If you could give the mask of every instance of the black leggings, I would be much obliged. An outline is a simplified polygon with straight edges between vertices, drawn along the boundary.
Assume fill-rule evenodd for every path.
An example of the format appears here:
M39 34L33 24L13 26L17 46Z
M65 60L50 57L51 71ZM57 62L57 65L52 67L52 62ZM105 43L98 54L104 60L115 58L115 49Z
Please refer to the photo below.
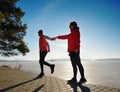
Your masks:
M41 73L44 73L44 70L43 65L46 65L50 67L52 65L45 61L45 58L47 54L47 51L40 51L39 54L40 58L39 62L41 70Z
M69 53L69 54L71 62L73 69L74 78L78 77L77 76L77 66L78 66L79 71L81 75L81 78L85 78L84 75L84 69L82 63L81 65L81 60L79 54L80 53L70 52Z

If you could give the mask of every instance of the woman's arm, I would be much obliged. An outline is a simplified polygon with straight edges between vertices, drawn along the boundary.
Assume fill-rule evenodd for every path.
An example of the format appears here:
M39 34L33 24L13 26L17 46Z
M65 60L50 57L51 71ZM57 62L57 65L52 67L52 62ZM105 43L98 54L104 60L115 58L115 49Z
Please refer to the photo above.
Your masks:
M68 39L68 38L70 34L65 35L57 36L58 39Z

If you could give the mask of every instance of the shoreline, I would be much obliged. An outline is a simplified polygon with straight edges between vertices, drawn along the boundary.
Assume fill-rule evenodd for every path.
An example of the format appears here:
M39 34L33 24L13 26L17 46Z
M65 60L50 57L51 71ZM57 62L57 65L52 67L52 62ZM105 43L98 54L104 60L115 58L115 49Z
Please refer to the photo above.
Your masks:
M14 92L25 92L23 91L28 92L83 92L81 91L90 92L114 92L112 91L117 92L119 92L120 90L120 89L116 88L101 86L91 84L87 84L87 83L81 85L75 84L67 84L67 81L65 80L53 77L44 76L43 78L36 79L36 76L38 75L35 74L24 72L20 70L16 70L8 67L1 67L0 65L0 75L1 73L0 80L0 92L7 92L5 91Z
M111 87L100 86L86 83L82 85L72 84L67 84L67 81L65 80L53 77L44 76L43 78L35 79L37 75L35 74L24 72L20 70L16 70L8 67L1 67L0 65L0 75L1 73L0 80L0 92L7 92L5 91L14 92L25 92L23 91L28 92L76 92L75 90L79 91L77 92L82 92L83 90L87 90L84 92L91 92L89 91L97 92L95 91L100 92L119 92L120 90L120 89Z
M105 62L98 62L92 61L94 62L85 61L87 62L82 62L85 70L85 75L87 79L88 82L87 83L95 85L104 86L112 87L116 88L120 88L120 81L118 81L120 77L119 71L120 72L119 68L120 66L120 62L107 62L109 61ZM59 78L64 80L68 80L72 78L72 67L70 62L62 62L59 61L55 62L49 62L52 63L56 64L55 70L54 74L51 74L50 71L49 67L46 67L45 65L45 75L50 76L48 77L52 77ZM31 73L37 75L40 73L40 69L39 64L38 62L8 62L10 63L5 62L4 63L0 63L0 65L3 64L9 65L13 67L14 68L17 64L17 66L22 65L21 70L24 72ZM80 77L79 72L78 71L78 76L77 78L79 82Z

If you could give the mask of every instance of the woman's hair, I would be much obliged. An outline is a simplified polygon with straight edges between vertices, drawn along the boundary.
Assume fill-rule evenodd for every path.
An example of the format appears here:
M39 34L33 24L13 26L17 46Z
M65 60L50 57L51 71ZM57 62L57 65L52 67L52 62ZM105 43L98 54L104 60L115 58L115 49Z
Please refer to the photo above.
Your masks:
M39 34L43 34L43 30L39 30L38 32Z
M70 27L72 25L76 28L77 27L77 23L74 21L72 22L70 22Z

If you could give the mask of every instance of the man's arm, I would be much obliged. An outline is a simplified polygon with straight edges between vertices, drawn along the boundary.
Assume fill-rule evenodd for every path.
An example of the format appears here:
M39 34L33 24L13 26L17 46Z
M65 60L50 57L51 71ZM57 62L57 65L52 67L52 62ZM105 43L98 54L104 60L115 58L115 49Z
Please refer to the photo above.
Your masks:
M45 39L50 40L55 40L55 39L48 36L45 36L44 34Z

